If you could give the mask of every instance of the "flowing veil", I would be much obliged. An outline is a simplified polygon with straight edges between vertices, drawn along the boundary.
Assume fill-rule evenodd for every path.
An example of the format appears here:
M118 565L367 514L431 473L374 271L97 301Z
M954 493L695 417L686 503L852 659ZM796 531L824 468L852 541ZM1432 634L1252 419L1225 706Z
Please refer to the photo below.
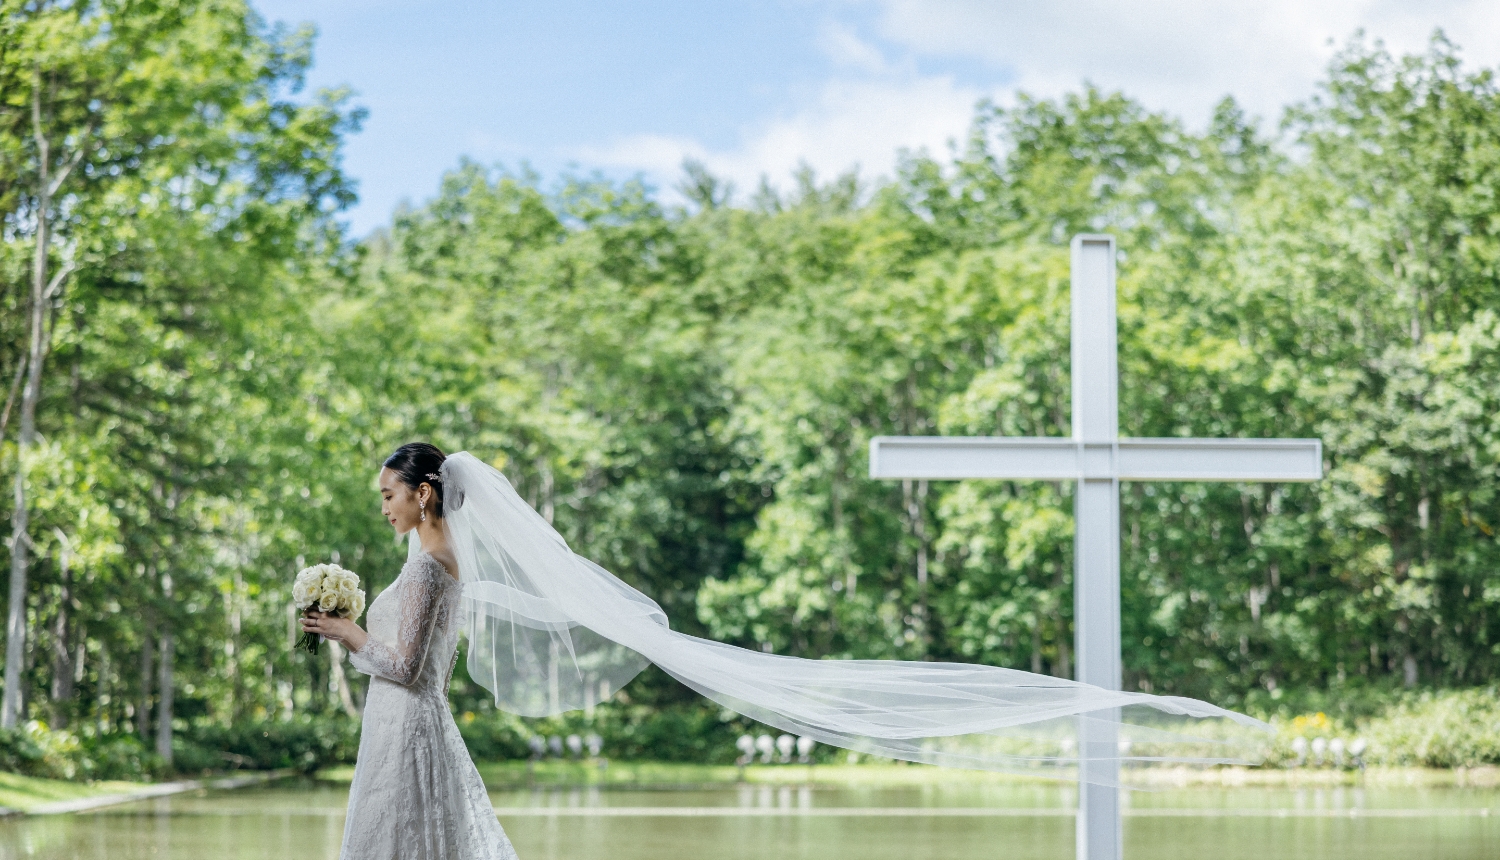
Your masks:
M971 768L1028 773L1082 765L1086 781L1117 784L1117 767L1093 768L1087 764L1154 761L1216 763L1246 760L1268 725L1198 700L1106 690L1074 681L993 666L931 662L808 659L757 652L672 631L659 605L598 565L572 552L560 534L521 498L500 472L464 451L448 457L443 466L445 526L459 565L470 677L493 694L497 707L525 716L545 716L602 703L651 663L716 703L765 724L835 746L898 759Z

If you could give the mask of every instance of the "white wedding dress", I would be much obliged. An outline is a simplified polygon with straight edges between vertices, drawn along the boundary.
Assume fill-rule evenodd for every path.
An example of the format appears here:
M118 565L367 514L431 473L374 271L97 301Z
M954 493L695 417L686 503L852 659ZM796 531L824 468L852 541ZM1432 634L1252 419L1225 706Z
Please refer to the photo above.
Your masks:
M517 856L495 815L486 790L464 744L449 708L446 688L456 659L461 585L432 556L421 552L407 562L396 581L374 600L367 613L368 642L348 658L356 669L371 676L340 856L341 860L514 860Z

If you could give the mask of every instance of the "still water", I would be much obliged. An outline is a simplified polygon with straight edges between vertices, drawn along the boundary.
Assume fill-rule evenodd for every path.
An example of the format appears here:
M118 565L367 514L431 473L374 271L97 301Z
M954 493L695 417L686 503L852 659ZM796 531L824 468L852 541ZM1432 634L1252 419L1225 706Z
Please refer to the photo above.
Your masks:
M523 860L770 860L934 860L1072 858L1074 790L1065 784L901 787L730 786L708 790L545 789L492 792L491 799ZM1447 788L1196 788L1126 794L1125 851L1128 858L1263 860L1271 858L1492 860L1500 856L1500 790ZM346 787L292 781L268 787L174 796L75 815L30 818L0 822L0 860L39 858L43 860L286 860L335 860L342 832Z

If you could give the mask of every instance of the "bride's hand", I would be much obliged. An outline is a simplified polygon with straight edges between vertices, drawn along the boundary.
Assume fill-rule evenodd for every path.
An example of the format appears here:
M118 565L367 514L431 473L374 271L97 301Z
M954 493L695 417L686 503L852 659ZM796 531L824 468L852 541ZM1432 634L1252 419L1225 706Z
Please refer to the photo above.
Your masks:
M360 651L367 639L367 633L352 620L312 610L300 619L303 631L320 635L325 639L343 643L352 652Z

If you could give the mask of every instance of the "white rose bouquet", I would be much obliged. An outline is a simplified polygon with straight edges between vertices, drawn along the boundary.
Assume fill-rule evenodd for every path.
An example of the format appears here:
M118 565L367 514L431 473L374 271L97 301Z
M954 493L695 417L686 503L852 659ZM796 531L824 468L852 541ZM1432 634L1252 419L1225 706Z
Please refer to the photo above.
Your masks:
M314 609L325 613L351 619L357 619L365 610L365 592L359 588L359 579L356 574L333 564L321 564L303 569L297 574L293 589L293 602L303 614ZM305 648L309 653L316 654L322 637L312 633L304 633L297 643L298 649Z

